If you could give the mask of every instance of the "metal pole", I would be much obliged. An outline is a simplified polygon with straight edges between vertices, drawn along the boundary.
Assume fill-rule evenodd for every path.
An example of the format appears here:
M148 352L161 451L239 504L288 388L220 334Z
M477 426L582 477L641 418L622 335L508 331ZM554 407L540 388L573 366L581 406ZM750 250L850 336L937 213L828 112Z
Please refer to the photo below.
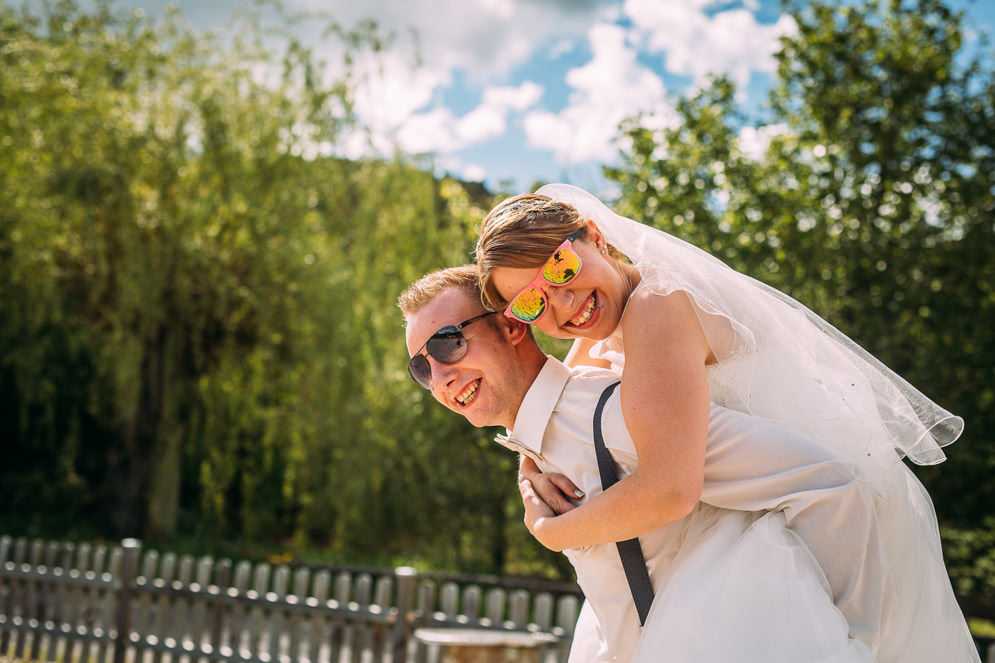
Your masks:
M410 635L409 630L410 626L409 617L412 613L415 596L415 588L417 580L417 571L413 567L397 567L394 573L397 584L397 607L396 620L392 626L390 637L391 659L392 663L405 663L407 656L407 646Z
M114 642L113 663L125 663L127 650L131 642L131 604L132 584L137 574L138 561L141 544L137 539L129 538L122 541L123 556L120 583L120 591L117 604L116 625L117 635Z

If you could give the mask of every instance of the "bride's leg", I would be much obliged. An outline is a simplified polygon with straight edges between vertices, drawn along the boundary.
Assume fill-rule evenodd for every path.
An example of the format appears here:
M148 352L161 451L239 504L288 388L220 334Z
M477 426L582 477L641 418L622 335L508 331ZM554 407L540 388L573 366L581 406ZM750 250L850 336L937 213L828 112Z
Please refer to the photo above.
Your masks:
M879 520L874 486L864 480L855 464L837 457L821 444L763 420L713 405L706 453L703 501L720 507L753 511L766 510L783 512L788 526L800 536L822 568L830 584L834 601L848 621L851 634L874 649L879 641L883 608L893 591Z
M754 514L702 505L688 516L681 548L650 612L632 663L656 663L663 661L713 663L871 663L874 659L866 644L849 637L847 621L833 602L823 571L799 536L786 527L784 513Z

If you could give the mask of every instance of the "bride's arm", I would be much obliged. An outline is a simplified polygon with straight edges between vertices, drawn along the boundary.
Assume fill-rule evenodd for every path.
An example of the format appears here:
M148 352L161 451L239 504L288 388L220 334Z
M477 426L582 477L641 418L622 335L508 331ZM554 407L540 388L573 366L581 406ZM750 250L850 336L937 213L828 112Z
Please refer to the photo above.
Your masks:
M687 294L678 292L663 297L639 290L630 298L622 324L626 360L621 386L622 411L638 456L637 470L579 508L553 518L545 510L526 507L526 525L544 546L557 550L628 539L656 530L688 514L699 500L703 486L705 446L710 412L710 400L705 366L711 355L707 340Z

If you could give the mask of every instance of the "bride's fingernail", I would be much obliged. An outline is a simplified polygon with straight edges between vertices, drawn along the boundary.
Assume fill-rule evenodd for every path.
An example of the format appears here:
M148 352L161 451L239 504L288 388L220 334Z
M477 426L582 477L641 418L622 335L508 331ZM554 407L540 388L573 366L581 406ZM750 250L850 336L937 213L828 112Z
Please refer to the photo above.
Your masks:
M575 497L580 498L584 497L585 493L578 489L574 491L574 493Z

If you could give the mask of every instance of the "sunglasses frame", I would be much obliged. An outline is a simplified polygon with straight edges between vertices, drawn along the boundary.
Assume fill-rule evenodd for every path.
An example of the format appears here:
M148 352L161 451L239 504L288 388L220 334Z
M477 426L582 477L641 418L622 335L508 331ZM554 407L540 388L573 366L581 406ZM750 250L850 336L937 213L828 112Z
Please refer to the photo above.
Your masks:
M431 367L426 356L430 356L437 361L444 364L452 364L462 359L466 352L466 339L462 332L465 327L490 315L496 314L498 311L487 311L464 321L456 325L449 325L439 329L434 333L429 338L409 360L408 365L409 376L418 384L426 389L431 389ZM435 357L428 348L429 343L436 339L454 336L463 340L463 349L459 356L447 361ZM417 368L412 368L423 365L428 368L427 374L428 384L423 383L416 375ZM425 351L426 355L421 354Z
M519 321L525 324L533 324L539 321L547 311L549 307L547 294L538 285L544 283L554 287L565 286L575 279L583 266L583 262L578 254L573 248L573 242L581 238L587 226L580 228L572 233L551 253L549 258L539 267L539 271L535 279L512 298L504 312L505 316ZM546 278L543 273L546 265L556 254L566 248L577 258L578 266L573 276L563 283L555 283ZM532 288L538 291L544 304L542 312L534 319L530 321L523 319L514 313L512 309L517 299Z

